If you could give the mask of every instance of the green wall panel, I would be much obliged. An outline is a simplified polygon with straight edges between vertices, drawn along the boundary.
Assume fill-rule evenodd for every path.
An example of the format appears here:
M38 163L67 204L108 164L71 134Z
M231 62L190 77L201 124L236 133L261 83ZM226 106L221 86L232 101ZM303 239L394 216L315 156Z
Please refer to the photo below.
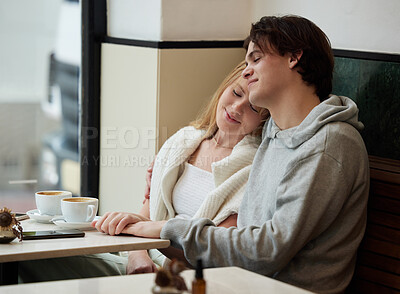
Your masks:
M346 96L352 99L357 103L360 110L359 116L365 127L362 133L369 154L382 157L400 160L400 63L392 62L357 59L353 58L335 57L335 69L333 83L333 94Z

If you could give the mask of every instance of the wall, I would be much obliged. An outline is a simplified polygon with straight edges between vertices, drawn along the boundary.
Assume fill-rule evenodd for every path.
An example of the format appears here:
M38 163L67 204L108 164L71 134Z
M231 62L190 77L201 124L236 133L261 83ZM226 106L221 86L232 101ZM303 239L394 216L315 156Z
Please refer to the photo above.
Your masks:
M283 1L277 0L254 0L252 18L254 22L264 15L291 14L295 14L303 16L313 21L327 34L331 41L333 48L340 49L392 53L400 54L400 39L399 35L400 23L400 1L396 0L387 0L383 1L369 0L343 0L331 1L309 0L298 1L294 0L287 0Z
M101 132L100 157L97 162L100 166L100 186L99 197L101 202L100 213L108 211L139 211L142 205L145 183L144 178L147 168L166 139L195 118L199 111L209 99L225 75L243 58L244 50L240 48L162 49L114 44L102 44L101 106Z
M223 79L244 57L245 52L239 41L232 47L224 47L226 40L244 40L250 23L250 8L244 0L205 0L201 2L194 0L151 0L147 3L135 0L113 0L108 2L108 38L102 47L101 104L101 132L100 157L98 161L100 168L100 177L99 198L101 202L100 214L109 211L139 211L142 205L146 169L166 139L195 118L199 111L208 101ZM190 41L210 41L200 44ZM178 44L184 44L186 48L180 48ZM168 47L157 48L160 44ZM170 41L176 41L177 47ZM149 41L143 45L143 41Z
M289 0L246 0L150 0L145 3L139 0L109 0L108 5L108 35L113 38L161 42L166 41L178 41L243 40L248 34L251 22L256 21L264 15L293 13L304 16L312 20L326 32L334 48L379 52L400 53L400 38L395 37L396 29L400 28L400 19L397 15L400 10L400 1L390 0L378 3L372 0L340 0L333 2L314 0L295 1ZM160 128L168 125L168 135L193 118L198 110L199 104L184 106L181 102L194 92L202 102L215 90L216 86L233 65L245 55L238 47L232 56L228 56L216 66L219 54L209 48L203 49L157 49L147 48L142 50L155 53L149 61L134 54L139 48L130 46L122 51L121 45L114 44L112 51L107 51L107 66L113 65L114 73L103 67L102 86L102 103L110 103L109 109L102 106L102 126L123 127L141 124L135 121L135 112L130 116L126 113L127 109L134 109L138 97L156 105L148 111L149 126ZM143 198L145 165L129 169L122 167L118 168L105 162L101 168L100 189L102 205L102 211L123 209L137 211ZM114 154L125 156L131 154L151 156L163 144L161 139L152 150L111 150L101 149L101 155L109 158ZM208 64L200 63L204 67L214 66L213 70L199 72L196 64L193 60L200 56L216 59ZM126 81L127 85L115 87L111 78L116 80L120 78ZM141 74L141 69L147 69L150 63L153 70L151 75ZM123 69L114 66L126 67L130 62L132 66L127 72ZM103 84L115 90L104 92ZM217 73L215 69L220 68L221 63L227 67ZM152 80L152 87L142 88L148 83L148 79ZM180 115L175 115L177 107L181 107ZM137 82L140 90L133 86ZM134 78L128 80L126 75ZM118 109L111 105L119 105ZM138 115L147 115L142 112Z
M133 39L159 41L211 40L240 40L245 38L249 30L251 17L251 8L253 4L253 0L204 0L200 1L196 0L149 0L145 1L139 0L108 0L108 32L109 36L128 39Z
M149 0L145 1L137 0L114 0L110 1L107 1L108 9L108 35L110 36L127 39L160 40L161 38L161 0Z
M247 35L252 21L256 21L264 15L289 14L297 14L308 18L313 21L326 32L331 41L333 48L392 53L400 53L400 38L396 35L400 27L400 1L396 0L377 1L373 0L341 0L333 1L305 0L301 1L293 0L205 0L201 1L193 0L171 0L167 1L153 0L143 3L139 0L114 0L109 2L111 13L119 17L110 17L109 28L110 36L135 39L160 40L174 40L178 39L193 40L244 39ZM149 10L150 17L140 9L135 8L143 5L145 10ZM161 23L160 18L168 20Z
M143 196L145 171L155 154L155 145L148 143L154 141L154 135L150 138L151 132L156 129L156 107L158 54L156 49L142 48L134 48L127 46L108 44L103 44L102 50L101 101L101 140L100 145L101 151L98 160L100 167L100 213L102 214L107 211L136 211L140 204L140 200ZM141 66L144 62L146 66Z

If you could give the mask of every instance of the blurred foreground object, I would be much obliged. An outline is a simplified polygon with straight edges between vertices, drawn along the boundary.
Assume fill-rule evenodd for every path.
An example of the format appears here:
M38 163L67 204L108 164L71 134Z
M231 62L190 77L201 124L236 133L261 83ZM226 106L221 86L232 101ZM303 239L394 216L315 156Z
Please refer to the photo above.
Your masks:
M176 294L183 293L183 291L187 291L188 289L183 278L178 274L181 272L187 267L181 262L174 259L168 264L167 268L160 268L156 274L155 283L156 284L151 291L155 294Z
M15 218L15 214L12 213L10 209L9 209L5 207L2 209L0 209L0 243L8 243L15 239L17 236L22 242L22 233L23 229L21 226L19 221Z
M192 283L192 294L205 294L206 292L206 283L204 279L203 273L203 269L202 260L198 258L197 262L195 274L195 278Z

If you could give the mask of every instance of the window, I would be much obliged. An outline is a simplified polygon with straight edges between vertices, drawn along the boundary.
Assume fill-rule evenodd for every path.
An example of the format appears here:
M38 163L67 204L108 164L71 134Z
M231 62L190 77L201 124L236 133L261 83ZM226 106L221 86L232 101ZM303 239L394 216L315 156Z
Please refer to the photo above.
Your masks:
M0 206L6 206L15 211L25 211L36 208L34 197L35 191L46 189L64 189L79 195L80 183L79 146L79 81L81 50L81 17L79 1L53 0L2 0L0 4L0 35L2 42L0 49L1 66L0 71Z

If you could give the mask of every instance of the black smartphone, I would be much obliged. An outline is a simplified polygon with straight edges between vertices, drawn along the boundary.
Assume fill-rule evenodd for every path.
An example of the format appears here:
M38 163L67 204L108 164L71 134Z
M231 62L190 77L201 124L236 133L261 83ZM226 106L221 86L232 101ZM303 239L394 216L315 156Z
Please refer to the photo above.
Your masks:
M77 229L66 229L64 230L59 230L37 231L29 231L23 232L23 240L31 240L44 239L63 238L84 237L85 233L84 232Z

